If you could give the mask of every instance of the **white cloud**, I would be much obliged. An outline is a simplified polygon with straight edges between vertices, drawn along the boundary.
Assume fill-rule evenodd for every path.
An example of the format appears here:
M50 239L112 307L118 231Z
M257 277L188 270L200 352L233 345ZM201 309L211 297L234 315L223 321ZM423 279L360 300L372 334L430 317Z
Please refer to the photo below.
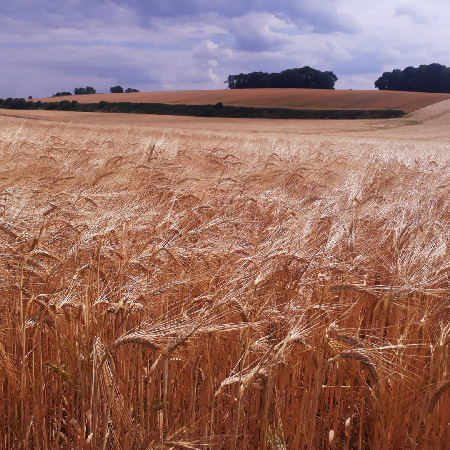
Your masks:
M57 90L69 90L78 85L93 85L99 90L108 91L111 85L119 84L145 90L170 88L177 89L223 87L222 81L230 74L261 70L270 72L307 65L323 70L333 70L340 78L336 87L372 88L375 80L384 70L437 62L450 66L447 44L450 40L450 5L447 0L404 0L398 3L387 0L368 1L362 4L360 0L245 0L192 0L188 1L100 0L91 3L86 0L22 0L12 1L0 0L0 51L2 55L2 69L0 73L0 97L49 95Z
M233 53L231 49L227 48L223 48L216 44L210 40L203 40L198 44L194 47L192 53L195 58L207 60L213 60L222 59L231 57Z
M221 80L221 78L216 74L214 72L212 68L209 68L207 73L210 80L214 82L220 82Z
M423 7L423 5L417 6L412 5L408 4L402 4L396 8L395 12L397 16L405 16L414 23L419 24L428 24L436 22L437 18L437 14L436 12Z
M266 13L252 12L236 18L232 19L230 25L230 30L234 36L236 49L247 51L263 51L274 50L291 41L291 37L282 32L274 31L274 28L289 28L289 25L283 20L278 18L271 14Z

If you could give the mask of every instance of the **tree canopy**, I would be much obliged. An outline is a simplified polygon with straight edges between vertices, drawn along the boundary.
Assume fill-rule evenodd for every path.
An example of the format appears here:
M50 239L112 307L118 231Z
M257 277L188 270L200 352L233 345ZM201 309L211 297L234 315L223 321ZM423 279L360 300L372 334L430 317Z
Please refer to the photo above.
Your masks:
M110 93L123 93L124 91L123 87L119 85L118 86L114 86L110 88Z
M94 94L96 93L96 90L92 87L88 86L84 88L83 87L75 88L74 91L75 95L79 95Z
M419 92L442 93L450 93L450 68L437 63L426 65L421 65L417 68L410 66L403 69L395 69L390 72L384 72L382 76L375 81L375 87L381 90L414 91Z
M335 84L338 79L336 75L330 71L323 72L308 66L301 68L288 69L278 73L254 72L245 74L241 73L238 75L229 75L227 81L224 82L228 84L229 89L267 88L300 88L323 89L334 89Z

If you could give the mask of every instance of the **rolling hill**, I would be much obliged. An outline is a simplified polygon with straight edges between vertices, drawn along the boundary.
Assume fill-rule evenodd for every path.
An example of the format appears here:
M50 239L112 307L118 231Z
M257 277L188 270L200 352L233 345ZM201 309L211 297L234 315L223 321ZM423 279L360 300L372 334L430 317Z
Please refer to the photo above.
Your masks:
M215 104L221 102L227 106L242 106L272 108L313 109L324 110L338 109L347 110L401 110L409 113L450 98L450 94L442 94L392 91L354 90L277 89L243 89L241 90L208 90L186 91L166 91L113 94L98 94L47 98L39 100L46 101L76 100L82 103L96 103L101 101L120 102L182 104L195 105Z

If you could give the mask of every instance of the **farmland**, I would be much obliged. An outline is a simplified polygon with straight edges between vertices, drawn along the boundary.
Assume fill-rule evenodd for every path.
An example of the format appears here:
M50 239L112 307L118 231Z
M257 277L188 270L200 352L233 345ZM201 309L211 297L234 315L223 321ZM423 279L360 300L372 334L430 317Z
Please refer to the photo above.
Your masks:
M416 92L379 91L370 91L299 89L236 89L232 90L168 91L112 94L100 94L54 97L40 99L45 102L67 100L76 100L81 103L97 103L101 101L114 102L156 103L173 104L201 105L214 104L221 102L227 106L235 106L258 107L330 110L345 110L352 109L361 110L394 109L409 112L432 105L438 102L450 99L450 94L435 94Z
M331 449L444 448L450 440L449 306L450 240L450 99L422 96L402 101L404 111L416 111L402 119L346 121L285 121L152 116L50 111L0 111L0 247L0 379L0 448L90 448ZM385 102L375 99L383 107L400 107L400 99ZM354 96L340 104L343 109L357 100Z

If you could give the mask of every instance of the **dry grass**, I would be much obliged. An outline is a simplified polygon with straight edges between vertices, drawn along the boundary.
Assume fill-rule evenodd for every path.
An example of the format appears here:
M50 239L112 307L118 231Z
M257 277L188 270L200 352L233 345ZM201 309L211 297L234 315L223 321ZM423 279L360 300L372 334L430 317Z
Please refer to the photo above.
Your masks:
M98 125L42 122L2 117L0 141L0 247L0 431L0 448L243 449L323 449L445 448L450 439L449 381L450 165L448 141L426 142L397 129L398 140L376 138L376 133L346 139L346 126L337 134L284 136L171 128L166 130Z

